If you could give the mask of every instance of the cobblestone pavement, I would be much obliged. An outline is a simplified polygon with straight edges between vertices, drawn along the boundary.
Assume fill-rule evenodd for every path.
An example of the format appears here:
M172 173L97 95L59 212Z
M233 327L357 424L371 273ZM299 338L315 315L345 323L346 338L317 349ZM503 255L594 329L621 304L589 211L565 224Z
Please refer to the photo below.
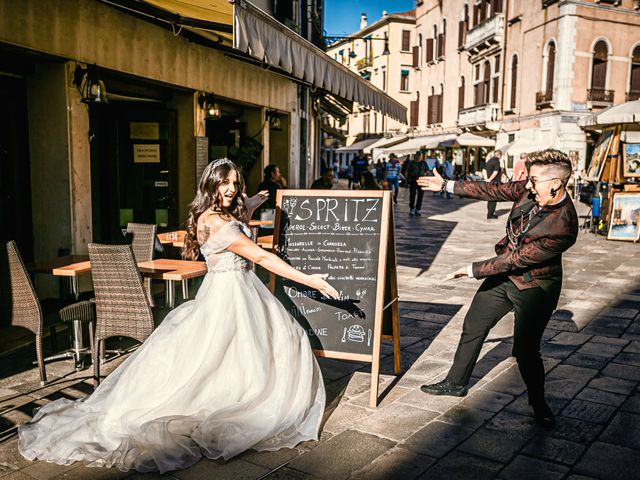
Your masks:
M58 478L215 479L475 479L639 479L640 460L640 257L637 244L609 242L602 237L581 233L577 244L565 256L565 283L560 303L546 331L542 350L547 371L547 392L551 406L557 413L557 425L548 431L534 425L514 359L510 357L513 317L509 315L491 331L473 375L470 393L466 398L430 397L418 390L421 384L442 379L450 366L464 316L478 283L471 279L440 283L445 274L476 259L491 256L494 242L502 235L508 204L498 204L499 220L485 220L485 203L459 199L445 200L426 194L422 217L408 217L406 203L407 191L403 191L396 215L399 284L401 297L402 375L393 377L390 345L383 345L381 387L382 399L377 409L368 408L368 365L320 359L329 398L321 440L278 452L247 452L226 463L204 460L188 469L164 475L125 473L112 469L89 469L81 465L62 466L26 462L18 453L14 426L29 419L33 408L60 397L81 398L91 391L86 371L71 375L71 363L57 362L49 368L50 375L59 377L45 389L37 389L37 371L5 368L0 380L0 419L4 433L0 440L0 478L21 480Z

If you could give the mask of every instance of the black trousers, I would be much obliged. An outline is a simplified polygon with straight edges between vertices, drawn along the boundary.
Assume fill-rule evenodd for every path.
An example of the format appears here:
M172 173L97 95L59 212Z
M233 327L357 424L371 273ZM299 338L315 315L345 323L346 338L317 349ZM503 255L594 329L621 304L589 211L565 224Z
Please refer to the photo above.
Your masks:
M495 201L488 201L487 204L487 217L491 217L495 215L496 205L497 207L497 202Z
M410 209L416 208L414 209L420 210L422 204L424 192L415 180L410 182L409 183L410 194L409 205Z
M515 323L512 355L516 358L520 372L528 391L530 404L544 399L544 366L539 352L542 335L557 304L561 288L560 284L549 291L536 287L520 291L505 275L486 279L476 293L464 321L462 334L455 355L453 364L447 376L448 380L459 385L467 385L484 341L492 327L512 309L515 314Z

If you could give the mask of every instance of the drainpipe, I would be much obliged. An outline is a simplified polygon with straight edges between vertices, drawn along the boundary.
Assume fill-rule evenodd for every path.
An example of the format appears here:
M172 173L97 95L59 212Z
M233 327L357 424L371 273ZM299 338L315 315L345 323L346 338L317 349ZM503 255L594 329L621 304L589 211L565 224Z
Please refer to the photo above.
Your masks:
M505 96L506 74L507 76L506 67L507 62L506 55L508 39L508 30L509 6L511 2L508 1L503 3L506 4L504 12L504 19L505 23L504 30L504 40L502 58L502 70L501 68L502 76L501 89L500 110L501 116L500 120L504 119L504 100Z

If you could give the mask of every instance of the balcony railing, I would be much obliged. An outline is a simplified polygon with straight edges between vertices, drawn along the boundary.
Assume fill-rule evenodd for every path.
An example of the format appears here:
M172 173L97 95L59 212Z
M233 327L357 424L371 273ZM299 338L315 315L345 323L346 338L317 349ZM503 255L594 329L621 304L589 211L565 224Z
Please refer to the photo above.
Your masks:
M504 14L498 13L469 30L466 35L465 49L473 54L485 49L502 41L504 34L505 23Z
M536 108L541 109L546 108L552 106L553 98L553 91L545 91L541 92L536 92Z
M614 95L614 91L610 90L598 89L587 89L587 100L594 105L607 105L613 103Z
M357 60L356 65L357 69L360 70L371 67L373 64L373 58L371 57L366 57L361 59Z
M631 101L640 100L640 91L631 91L627 93L626 94L626 99L624 99L628 102Z
M459 110L458 115L458 127L469 130L497 130L499 126L497 121L499 112L499 104L495 103L489 103L489 104L477 106Z

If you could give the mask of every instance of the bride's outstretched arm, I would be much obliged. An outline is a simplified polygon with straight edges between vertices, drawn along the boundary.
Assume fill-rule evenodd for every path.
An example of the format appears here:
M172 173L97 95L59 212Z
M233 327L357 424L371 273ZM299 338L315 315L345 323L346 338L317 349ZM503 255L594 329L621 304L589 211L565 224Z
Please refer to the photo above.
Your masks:
M272 272L277 275L308 286L319 291L325 296L330 298L337 299L340 294L324 279L329 275L323 274L315 274L309 275L294 268L275 255L264 250L244 235L239 235L235 241L228 248L228 250L249 260Z

